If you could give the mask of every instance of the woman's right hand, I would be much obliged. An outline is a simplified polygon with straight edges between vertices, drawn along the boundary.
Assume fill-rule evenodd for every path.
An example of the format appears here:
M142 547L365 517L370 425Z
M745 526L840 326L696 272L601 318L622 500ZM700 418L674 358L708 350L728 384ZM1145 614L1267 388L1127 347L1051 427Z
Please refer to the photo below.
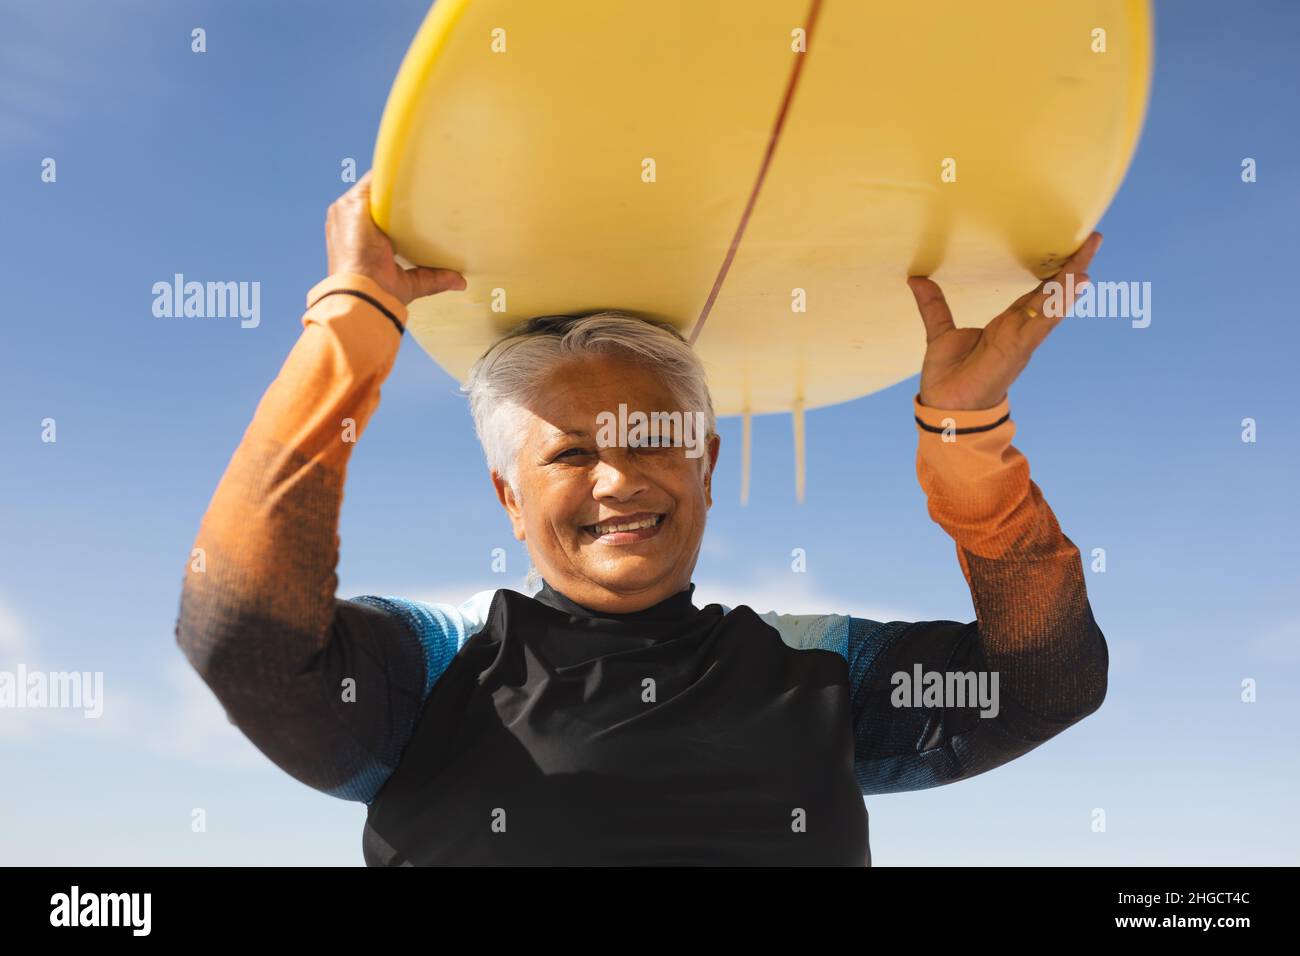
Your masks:
M354 273L367 276L406 305L414 299L445 291L466 289L466 281L460 273L447 269L419 267L405 269L397 263L391 242L384 232L374 223L370 213L370 194L372 171L367 171L353 186L329 207L326 222L326 234L329 274Z

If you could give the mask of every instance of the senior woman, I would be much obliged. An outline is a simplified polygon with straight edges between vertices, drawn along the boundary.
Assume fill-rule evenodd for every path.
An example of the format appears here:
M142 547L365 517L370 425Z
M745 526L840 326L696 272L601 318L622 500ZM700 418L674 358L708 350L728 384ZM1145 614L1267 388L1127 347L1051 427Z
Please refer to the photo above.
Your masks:
M919 443L917 470L933 518L954 538L978 621L878 622L841 614L793 615L694 603L692 577L703 535L720 444L701 364L672 328L618 313L532 319L493 346L472 369L466 388L497 496L543 581L534 596L503 588L472 595L460 606L378 597L336 598L337 529L346 465L397 353L410 300L465 286L460 274L443 269L402 269L369 215L368 175L329 208L329 276L309 292L302 335L259 405L203 519L181 598L176 640L236 724L269 759L305 784L368 807L362 850L367 864L870 864L864 794L920 789L969 778L1024 754L1098 708L1105 695L1108 652L1087 600L1079 551L1061 532L1012 440L1006 390L1054 324L1042 285L982 329L956 329L937 284L911 279L928 340L915 409ZM700 413L706 425L702 455L666 440L602 441L599 422L622 405L639 411ZM1076 290L1101 238L1094 233L1057 277L1074 274ZM994 694L954 700L955 674ZM916 677L928 692L899 692Z

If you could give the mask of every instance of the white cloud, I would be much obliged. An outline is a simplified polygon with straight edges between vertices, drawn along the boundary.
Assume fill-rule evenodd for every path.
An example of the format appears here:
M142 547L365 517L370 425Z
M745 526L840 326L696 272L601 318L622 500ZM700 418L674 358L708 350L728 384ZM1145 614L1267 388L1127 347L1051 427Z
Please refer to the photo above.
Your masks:
M11 658L15 659L24 652L27 645L27 631L16 610L4 597L0 595L0 664L4 664Z
M786 614L841 614L881 621L910 621L930 619L916 614L907 608L865 602L860 595L844 596L831 594L820 589L810 582L808 575L791 572L783 575L767 575L745 582L706 580L696 582L695 603L699 608L709 603L720 603L729 607L748 606L760 614L770 611Z
M30 643L26 625L21 619L17 611L4 597L0 595L0 670L13 670L20 660L24 660ZM27 711L4 709L0 711L0 740L10 740L28 737L30 721Z
M1292 618L1273 627L1261 635L1255 637L1250 643L1251 650L1260 657L1268 660L1290 662L1300 660L1300 618Z
M20 707L0 709L0 741L27 745L51 737L76 737L93 740L96 746L127 747L218 768L257 766L266 760L228 721L222 706L177 650L160 666L115 668L102 673L102 711L98 717L86 717L86 708L58 707ZM10 602L0 595L0 670L14 672L21 661L28 674L46 671L36 656L37 647L24 620ZM147 692L140 690L141 681L149 686Z
M162 757L178 758L206 767L220 769L265 767L268 761L229 720L222 705L185 658L178 653L163 668L163 683L167 691L163 705L137 705L142 745Z

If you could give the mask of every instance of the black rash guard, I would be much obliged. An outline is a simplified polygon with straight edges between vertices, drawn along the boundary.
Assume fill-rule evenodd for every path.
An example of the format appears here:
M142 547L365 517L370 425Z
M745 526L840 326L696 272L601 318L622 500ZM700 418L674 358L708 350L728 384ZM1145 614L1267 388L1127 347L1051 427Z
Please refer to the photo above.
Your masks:
M397 351L406 308L369 278L346 272L319 283L309 294L302 335L262 401L211 501L186 567L176 641L242 732L276 764L310 787L369 806L363 846L366 863L869 864L864 795L920 789L968 778L1028 752L1097 709L1105 696L1109 655L1087 599L1079 551L1062 533L1017 448L1008 403L977 411L930 409L913 400L918 446L916 472L932 518L951 536L975 606L977 621L879 622L843 614L795 615L693 603L694 586L634 615L592 614L547 585L534 598L506 589L480 591L460 606L372 596L337 598L338 520L352 441L340 441L340 424L364 431ZM998 678L995 707L972 699L899 695L900 675Z
M637 614L596 614L576 604L545 584L535 598L505 589L496 591L483 629L470 638L438 681L418 720L401 762L370 805L363 850L368 864L601 864L862 864L868 863L867 816L855 776L850 696L844 659L831 650L794 650L749 608L694 607L691 587Z

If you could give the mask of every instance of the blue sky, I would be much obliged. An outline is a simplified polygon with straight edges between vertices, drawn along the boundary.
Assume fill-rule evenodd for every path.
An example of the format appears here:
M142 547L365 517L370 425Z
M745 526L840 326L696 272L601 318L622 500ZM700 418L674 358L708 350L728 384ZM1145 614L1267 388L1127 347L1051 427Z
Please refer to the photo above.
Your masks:
M206 504L257 403L297 336L305 291L325 274L322 224L345 156L367 168L386 92L426 3L12 3L0 2L0 182L4 191L0 255L9 302L0 330L0 667L105 672L105 716L94 721L66 711L0 711L0 863L359 864L364 808L315 793L276 769L233 729L172 640L183 566ZM1293 91L1300 86L1300 6L1279 2L1157 4L1156 72L1146 126L1128 178L1099 227L1107 234L1093 277L1152 283L1152 325L1139 331L1123 320L1066 320L1010 392L1019 446L1067 534L1085 552L1106 548L1107 572L1087 575L1092 605L1111 647L1110 693L1101 711L1037 751L988 775L937 790L869 799L876 864L1300 863L1296 801L1300 666L1298 447L1291 411L1300 343L1290 287L1300 229L1300 138ZM795 504L788 417L756 419L750 504L738 506L739 420L725 419L714 506L696 579L700 601L914 619L973 619L951 541L929 521L914 472L913 379L873 396L808 415L808 500ZM453 381L408 341L351 466L342 522L341 593L383 592L455 602L482 588L519 587L527 565L492 494L467 412ZM150 286L174 273L261 282L261 326L154 318ZM488 572L494 546L513 556L508 582ZM808 574L789 573L791 547L808 550ZM189 31L205 26L210 52L191 54ZM58 184L40 183L40 161L58 159ZM1258 681L1258 702L1239 702L1242 679ZM1242 158L1258 161L1258 182L1241 183ZM1258 442L1240 441L1244 417L1258 420ZM57 443L39 440L44 418L57 420ZM191 832L192 808L206 810L207 832ZM1106 833L1090 831L1093 808L1106 810Z

